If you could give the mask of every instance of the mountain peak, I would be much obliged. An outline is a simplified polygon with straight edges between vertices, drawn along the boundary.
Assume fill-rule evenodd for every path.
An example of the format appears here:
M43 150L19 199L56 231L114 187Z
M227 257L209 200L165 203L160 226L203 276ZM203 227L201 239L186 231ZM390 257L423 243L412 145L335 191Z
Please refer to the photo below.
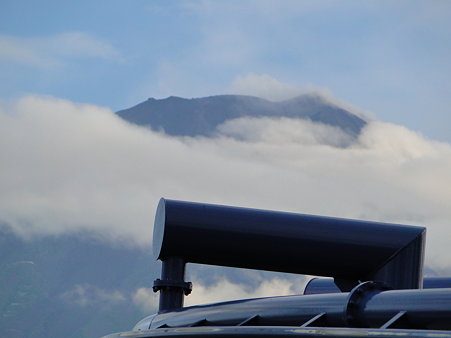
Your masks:
M341 128L353 136L357 136L366 123L364 119L341 107L319 94L313 93L306 93L288 100L276 102L253 96L239 95L219 95L189 99L173 96L162 99L151 98L133 107L117 112L119 116L134 124L149 126L155 130L162 130L169 135L180 136L211 136L219 125L228 120L244 117L284 117L309 120Z

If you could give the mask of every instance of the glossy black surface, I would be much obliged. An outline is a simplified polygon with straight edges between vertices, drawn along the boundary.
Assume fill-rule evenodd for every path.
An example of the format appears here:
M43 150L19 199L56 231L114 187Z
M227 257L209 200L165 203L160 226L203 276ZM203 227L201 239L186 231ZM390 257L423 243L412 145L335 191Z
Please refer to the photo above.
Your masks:
M178 284L184 282L185 274L185 262L181 259L176 257L172 257L163 261L161 275L161 281L168 281L172 284ZM160 289L161 294L159 300L159 311L166 311L171 309L175 309L183 307L184 297L184 293L183 288L179 287L164 287Z
M308 295L330 293L335 293L340 292L340 290L331 278L312 278L307 284L304 290L304 295ZM423 279L423 289L446 288L451 288L451 278L445 277L427 277Z
M248 338L271 337L330 337L373 337L377 338L400 337L451 337L451 333L444 331L430 331L426 332L417 330L391 329L384 330L365 328L340 328L314 327L310 328L290 327L274 327L267 326L263 327L192 327L180 329L176 328L155 329L143 332L126 332L108 335L103 338L118 338L122 337L133 338L160 337L182 337L186 338L205 337L239 338L241 337Z
M451 337L451 278L427 278L421 290L425 234L425 228L261 210L176 201L161 199L155 219L154 236L154 256L163 262L162 276L155 287L162 291L159 313L145 318L134 327L135 331L109 335L108 338L177 336L184 337L277 337L281 336L330 337L354 336L359 337ZM249 299L183 308L183 292L187 293L184 280L186 262L330 276L335 279L312 279L306 287L305 295Z
M403 290L379 291L368 293L369 297L362 297L362 301L355 305L360 313L356 322L356 318L351 319L346 315L349 307L349 293L342 293L277 297L244 300L200 306L189 307L176 311L156 315L150 324L150 328L166 327L189 327L201 323L202 326L235 326L252 317L258 315L257 319L250 323L253 326L300 326L318 314L325 313L327 319L323 326L331 327L343 327L356 326L378 328L388 321L400 311L405 311L409 319L408 323L402 323L401 328L432 329L451 330L451 289L425 289L421 290Z
M374 276L396 288L416 288L421 286L422 276L423 248L425 228L392 224L290 213L160 199L155 220L153 245L155 257L164 260L170 257L181 257L187 262L246 268L335 277L350 280L372 280Z

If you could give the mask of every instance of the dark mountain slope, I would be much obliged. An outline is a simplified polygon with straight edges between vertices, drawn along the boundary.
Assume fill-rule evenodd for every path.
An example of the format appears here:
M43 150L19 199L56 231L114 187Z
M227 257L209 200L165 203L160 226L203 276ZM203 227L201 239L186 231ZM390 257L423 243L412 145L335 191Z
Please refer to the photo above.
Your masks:
M131 328L144 313L132 300L132 296L139 287L150 287L159 269L150 252L126 247L119 247L83 236L72 235L36 239L31 242L25 241L8 231L0 229L0 286L2 291L0 295L0 337L97 337L112 332Z
M237 95L221 95L202 98L187 99L173 96L161 100L152 98L133 107L117 112L119 116L130 122L140 125L149 126L155 130L161 130L170 135L179 136L194 136L198 135L211 136L215 131L217 126L228 120L241 117L285 117L306 119L341 128L348 133L354 136L358 135L361 129L366 123L363 119L342 108L331 103L317 95L306 94L289 100L278 102L273 102L256 97Z

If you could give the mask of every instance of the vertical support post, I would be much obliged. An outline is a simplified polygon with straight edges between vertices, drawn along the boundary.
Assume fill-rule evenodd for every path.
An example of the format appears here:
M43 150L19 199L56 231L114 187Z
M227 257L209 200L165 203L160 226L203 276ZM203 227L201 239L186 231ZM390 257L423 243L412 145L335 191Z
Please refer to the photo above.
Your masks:
M183 307L184 295L190 294L192 289L192 283L184 281L185 275L185 267L186 263L182 258L174 257L170 257L162 261L162 266L161 279L157 279L154 281L153 290L155 292L160 291L159 306L159 312L172 311Z

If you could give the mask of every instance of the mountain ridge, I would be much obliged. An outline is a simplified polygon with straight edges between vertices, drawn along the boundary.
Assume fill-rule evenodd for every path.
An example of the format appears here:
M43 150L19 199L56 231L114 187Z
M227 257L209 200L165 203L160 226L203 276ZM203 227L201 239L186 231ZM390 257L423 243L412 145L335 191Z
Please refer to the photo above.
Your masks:
M132 107L118 111L117 115L127 121L138 125L147 126L154 130L161 131L173 136L205 136L210 137L214 134L217 127L228 120L244 117L273 117L277 118L282 117L304 119L340 128L347 133L354 137L358 136L361 130L367 123L364 119L317 94L304 94L285 101L271 101L254 96L226 94L197 98L185 98L172 96L162 99L151 98Z

